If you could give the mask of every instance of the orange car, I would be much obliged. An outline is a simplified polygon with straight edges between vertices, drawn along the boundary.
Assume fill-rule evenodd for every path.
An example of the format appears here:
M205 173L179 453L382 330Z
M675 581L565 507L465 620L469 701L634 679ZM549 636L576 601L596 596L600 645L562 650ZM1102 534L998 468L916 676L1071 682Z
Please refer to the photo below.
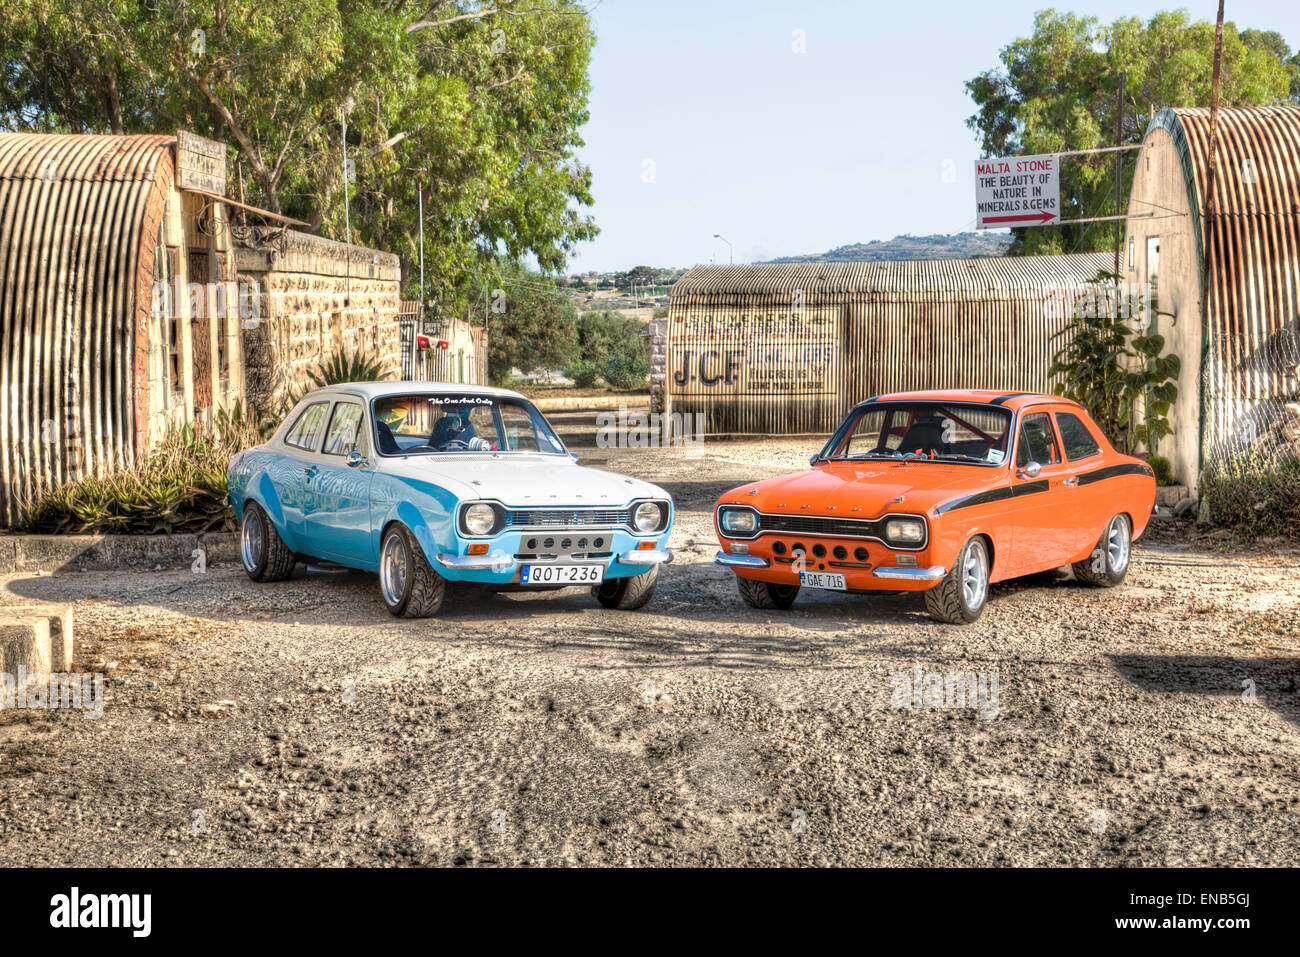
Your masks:
M915 392L873 397L854 407L806 471L741 486L722 495L715 506L715 528L722 548L715 561L736 571L741 596L753 607L789 609L801 587L847 591L880 590L924 591L928 612L941 621L966 624L980 617L991 583L1072 564L1076 578L1094 585L1118 585L1128 569L1132 541L1144 531L1154 506L1155 476L1145 461L1117 453L1081 406L1058 396L988 391Z

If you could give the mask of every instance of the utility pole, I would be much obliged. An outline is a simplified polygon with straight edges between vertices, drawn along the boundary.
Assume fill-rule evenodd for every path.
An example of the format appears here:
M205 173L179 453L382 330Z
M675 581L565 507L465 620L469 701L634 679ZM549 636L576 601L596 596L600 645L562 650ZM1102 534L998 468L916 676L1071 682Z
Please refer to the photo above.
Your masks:
M1218 117L1220 93L1222 40L1224 12L1224 1L1219 0L1216 24L1210 111L1209 161L1207 175L1206 203L1204 211L1206 232L1203 269L1203 281L1208 278L1210 259L1210 247L1215 237L1217 211L1216 206L1216 196L1218 131Z
M1117 148L1123 146L1124 96L1125 74L1120 72L1118 80L1116 141ZM1122 215L1122 186L1123 152L1117 149L1115 163L1115 191L1116 203L1115 210L1117 217ZM1121 252L1126 223L1125 219L1117 219L1115 226L1114 249L1114 273L1121 274Z
M342 160L343 186L345 205L345 237L347 244L351 246L350 221L350 197L347 152L347 115L354 102L350 98L341 106L342 148ZM345 307L350 306L350 273L351 249L345 253L346 268Z
M422 325L424 317L425 303L424 249L423 210L422 185L422 179L417 185L419 221L419 273L420 307L418 314Z

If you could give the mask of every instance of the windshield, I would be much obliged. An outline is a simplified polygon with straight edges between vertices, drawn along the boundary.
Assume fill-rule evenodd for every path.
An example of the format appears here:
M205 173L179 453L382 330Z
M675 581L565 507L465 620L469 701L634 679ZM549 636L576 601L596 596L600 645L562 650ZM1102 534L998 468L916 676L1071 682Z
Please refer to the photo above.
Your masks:
M823 449L821 457L828 459L856 459L945 461L995 466L1004 463L1007 453L1008 434L1012 417L1008 410L991 405L916 401L871 403L854 409Z
M564 446L532 403L514 398L446 392L387 396L375 399L373 405L376 447L382 455L476 452L518 452L565 454Z

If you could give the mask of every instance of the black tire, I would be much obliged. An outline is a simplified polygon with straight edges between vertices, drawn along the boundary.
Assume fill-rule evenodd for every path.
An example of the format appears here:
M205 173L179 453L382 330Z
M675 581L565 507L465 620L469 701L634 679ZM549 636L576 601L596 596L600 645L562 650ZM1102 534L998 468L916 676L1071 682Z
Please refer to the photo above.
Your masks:
M983 538L975 535L965 543L945 578L924 593L927 612L938 621L953 624L970 624L981 616L988 599L991 564L987 546Z
M1099 587L1112 587L1123 582L1131 563L1132 531L1131 522L1126 514L1120 513L1111 518L1102 533L1101 537L1088 558L1071 566L1076 579L1084 583Z
M291 577L296 563L295 555L285 544L265 510L255 502L249 500L244 506L240 532L240 546L241 562L250 579L260 582L281 581Z
M606 608L626 611L640 609L650 601L655 591L659 569L657 564L649 570L636 576L609 580L592 587L592 593L602 606Z
M784 585L749 579L737 575L736 578L739 591L746 604L752 607L765 610L788 610L792 605L800 589L800 585Z
M403 524L393 524L385 531L381 544L380 579L380 593L386 607L393 616L413 619L429 617L437 613L442 605L447 591L447 581L433 569L415 537Z

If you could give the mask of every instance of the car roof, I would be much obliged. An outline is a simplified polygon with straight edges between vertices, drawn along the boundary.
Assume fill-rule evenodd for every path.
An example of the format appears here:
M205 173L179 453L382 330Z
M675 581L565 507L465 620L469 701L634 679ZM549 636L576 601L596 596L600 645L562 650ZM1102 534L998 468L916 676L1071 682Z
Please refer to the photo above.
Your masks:
M910 401L939 401L997 405L1012 411L1031 405L1050 403L1081 407L1076 401L1060 396L1038 393L1012 392L1001 390L930 390L892 393L871 397L858 405L864 405L875 402Z
M314 391L310 394L337 392L363 397L367 400L395 395L405 395L429 392L451 392L464 395L478 395L517 399L528 401L526 397L514 391L487 386L416 380L344 383L331 385Z

